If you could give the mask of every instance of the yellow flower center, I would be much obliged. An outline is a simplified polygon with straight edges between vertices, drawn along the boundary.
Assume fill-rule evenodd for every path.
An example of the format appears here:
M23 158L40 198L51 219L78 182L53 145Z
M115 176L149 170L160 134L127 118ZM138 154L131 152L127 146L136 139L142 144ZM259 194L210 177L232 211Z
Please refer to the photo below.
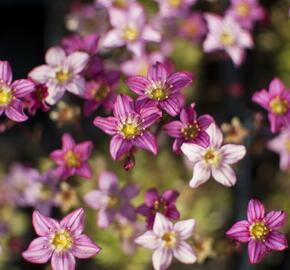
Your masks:
M270 104L270 108L273 113L277 115L281 115L285 114L288 110L289 105L287 100L283 99L282 99L278 96L275 97L275 98L271 100Z
M111 196L108 198L107 207L113 209L111 208L116 208L119 204L120 203L120 199L116 196Z
M175 232L169 231L171 232L168 232L164 233L162 237L161 238L165 247L170 248L171 248L175 245L176 241L176 236Z
M212 165L216 165L217 166L220 162L221 158L219 153L217 151L210 149L208 150L207 150L203 157L204 160L206 164Z
M99 102L102 101L108 96L109 92L109 88L104 86L100 86L102 87L94 89L91 91L93 92L95 101Z
M158 87L154 89L153 88L150 94L150 97L155 100L163 100L167 98L167 95L165 89L161 87Z
M199 128L198 129L197 125L189 124L188 125L182 128L181 131L183 137L186 141L196 138L197 134L198 134Z
M64 159L66 163L67 166L71 168L74 167L80 167L81 163L80 159L80 155L79 154L72 151L73 150L68 150L64 157Z
M174 8L177 8L181 6L182 2L182 0L168 0L169 7L170 6Z
M288 139L287 140L285 144L286 149L289 153L290 151L290 138Z
M249 5L246 3L244 2L240 2L242 3L237 4L235 10L236 8L236 13L240 16L242 17L247 16L249 15L250 9Z
M69 71L67 71L62 69L58 71L57 71L55 76L56 76L57 81L61 84L63 84L67 82L70 78L70 74Z
M118 8L125 8L127 5L127 0L114 0L113 3L114 6Z
M0 106L5 106L9 105L12 99L12 97L13 97L11 92L10 89L8 89L0 88Z
M270 231L268 227L266 226L264 222L260 221L253 223L250 227L250 235L256 240L262 240L267 236Z
M129 139L133 138L138 135L140 134L140 130L137 123L127 123L123 124L123 125L121 129L121 132L124 138Z
M123 29L123 36L125 40L129 41L133 41L137 39L139 35L139 32L137 28L132 26L128 26Z
M235 43L235 39L233 35L227 32L223 32L220 37L220 42L225 46L231 46Z
M58 252L66 251L72 247L73 241L70 234L67 230L63 230L65 231L60 231L56 232L52 238L51 243L54 249Z

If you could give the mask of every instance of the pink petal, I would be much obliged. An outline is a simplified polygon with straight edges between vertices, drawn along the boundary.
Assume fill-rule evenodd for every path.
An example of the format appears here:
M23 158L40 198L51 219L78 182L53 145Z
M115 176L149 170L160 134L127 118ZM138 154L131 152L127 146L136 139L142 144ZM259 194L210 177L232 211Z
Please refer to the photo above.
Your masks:
M178 96L177 95L174 95L170 96L166 99L162 101L159 102L161 108L165 111L172 116L176 116L180 112L181 108L181 102Z
M82 161L86 161L89 157L90 156L93 149L93 143L90 141L86 141L76 145L75 148L75 152L79 153L80 155L80 157Z
M147 41L158 42L160 42L161 38L161 34L156 30L154 29L150 26L146 25L143 29L142 38Z
M172 253L171 249L159 247L153 254L152 259L153 265L155 270L163 270L167 269L170 265L172 261Z
M60 165L64 164L64 159L65 151L61 150L57 150L53 151L50 155L50 158L54 160L58 165Z
M72 234L75 236L79 235L83 232L84 226L84 217L85 219L84 211L82 208L78 208L63 218L60 223L61 228L67 228L70 232Z
M62 147L64 151L66 151L71 150L75 148L76 144L74 140L70 134L69 133L65 133L64 135L63 133L62 140Z
M134 221L136 220L136 212L134 207L129 203L125 203L119 208L119 212L118 214L128 220L133 222Z
M102 41L102 46L106 48L109 48L120 47L126 44L119 30L110 30L105 36Z
M130 151L132 147L132 143L128 140L124 139L120 136L118 135L113 136L110 143L110 152L113 159L116 160L120 159L122 156Z
M30 72L28 76L32 78L35 82L41 83L43 84L47 82L49 78L50 74L54 73L53 72L52 68L50 66L46 65L42 65L35 68Z
M83 162L79 168L77 168L76 173L77 174L82 177L89 179L92 177L92 171L90 166L88 162Z
M196 163L193 168L193 176L189 184L191 188L196 188L200 186L202 184L209 180L211 172L210 167L204 164L205 163L201 160Z
M187 219L189 220L185 220L177 222L174 226L174 230L178 235L178 239L183 240L185 240L193 236L193 232L195 227L195 220L193 219Z
M52 270L75 270L75 263L76 265L75 259L72 253L69 252L65 253L60 253L54 252L52 256L51 263Z
M181 129L183 128L183 124L179 121L173 121L163 126L164 131L171 137L176 138L181 138L182 136Z
M271 228L272 229L278 229L282 227L285 224L286 220L286 213L283 211L272 211L265 215L265 220L267 227Z
M222 46L220 42L216 36L210 33L209 32L203 44L203 48L204 52L209 52L217 50L222 48Z
M195 104L191 104L191 105L187 107L182 109L180 113L180 120L185 124L190 124L194 123L194 122L196 119L197 118L195 108L194 109Z
M195 163L202 159L202 154L201 154L204 149L200 146L196 144L188 143L183 143L181 147L181 150L191 162Z
M215 180L221 184L228 187L235 185L236 181L236 175L234 171L229 165L225 164L221 164L217 167L212 167L212 175Z
M179 192L173 189L168 189L170 190L167 190L163 193L161 197L162 197L162 199L166 201L169 204L175 203L180 194Z
M152 106L148 107L144 107L140 110L140 114L142 119L142 128L147 128L154 124L158 119L162 117L162 113L159 109L159 108L155 106Z
M269 86L269 94L273 97L282 95L280 94L285 91L285 86L281 80L277 78L276 78L272 80Z
M191 74L187 72L175 72L168 77L166 82L169 86L171 89L171 91L178 91L186 87L191 83L193 79Z
M49 66L55 67L62 66L63 62L65 61L66 57L65 51L60 47L52 47L47 51L45 56L46 62Z
M127 25L128 19L127 14L123 11L125 10L115 8L111 8L109 9L110 23L116 28L122 28Z
M99 187L101 191L105 191L107 193L115 193L119 190L119 186L118 181L119 183L117 176L113 173L109 171L103 171L100 176L99 181Z
M268 110L269 108L269 99L270 101L269 95L267 91L263 89L264 90L259 91L254 93L252 97L252 101L256 102L257 103L265 109Z
M239 42L240 46L246 48L252 48L254 45L252 37L250 33L246 31L240 31L239 36L238 34Z
M148 72L148 76L147 74L149 80L151 80L155 82L165 82L167 78L167 73L166 69L163 64L159 63L161 62L155 62L157 63L153 65L149 68Z
M96 255L96 254L100 252L101 248L94 243L88 236L84 235L80 235L76 237L74 237L74 244L72 250L72 254L76 257L80 259L84 259L89 258Z
M136 137L132 142L134 146L138 147L151 152L155 155L157 155L158 149L157 143L156 139L152 133L148 131L144 131L142 134L142 135Z
M264 218L265 214L265 210L264 205L258 200L256 199L252 199L249 201L247 213L248 219L249 222L252 223L260 220Z
M143 53L145 48L144 47L144 43L140 40L136 40L136 41L128 43L127 42L127 47L129 51L131 51L134 55L136 57L141 57Z
M233 62L236 66L240 66L244 60L245 58L245 51L239 47L230 47L226 49L227 52L230 56Z
M47 237L38 237L31 242L27 250L23 252L22 253L23 258L26 260L36 264L40 264L47 263L51 256L53 251L52 250L49 246L49 241Z
M235 223L226 233L227 236L236 240L240 242L245 243L250 241L250 238L249 225L248 221L243 220L245 221L240 221Z
M42 236L48 236L52 233L51 232L59 228L59 223L55 220L49 217L47 217L43 215L39 212L38 211L34 211L32 216L32 220L33 226L37 235Z
M267 237L265 241L266 242L264 242L268 249L273 250L281 251L287 248L288 248L288 244L286 236L282 233L277 231L272 231Z
M23 97L27 95L33 91L34 91L35 87L34 83L32 81L25 79L22 79L14 81L12 85L11 84L12 89L15 89L14 96L18 98Z
M206 131L210 137L210 144L213 148L218 149L220 148L223 142L223 135L221 131L215 123L212 123L208 128Z
M136 243L143 246L143 247L151 249L155 249L158 248L159 244L159 240L157 236L156 236L152 230L148 231L147 231L143 234L135 239L135 243Z
M153 227L153 232L157 235L161 237L162 237L165 232L168 232L173 230L173 226L172 222L163 215L159 213L157 213L155 217L155 219Z
M252 264L256 264L259 263L266 254L267 253L267 249L263 242L254 240L250 240L248 247L248 252L250 261Z
M74 52L68 56L64 64L65 67L73 74L78 74L84 70L87 65L90 58L90 57L87 53L83 52Z
M12 103L6 108L5 113L8 118L16 122L22 122L27 120L29 118L24 114L23 110L23 106L21 101L17 99L14 99Z
M57 85L55 86L50 86L48 89L48 95L45 100L49 105L53 105L59 101L63 96L65 92L65 88L62 86Z
M204 130L208 128L213 122L214 121L212 117L209 115L202 115L197 118L198 125L200 128L200 129Z
M145 77L141 76L130 76L126 81L127 86L134 92L139 95L144 95L146 90L150 84L150 82Z
M114 110L113 112L115 117L122 120L127 119L127 118L133 111L133 99L127 95L121 94L117 96L114 106Z
M228 164L233 164L237 162L243 158L246 154L246 148L242 145L229 144L222 146L220 150L220 154L222 155L223 162L227 163Z
M173 254L176 259L185 264L193 264L195 261L196 263L197 258L191 246L185 242L183 241L181 241L173 250Z
M85 91L85 82L84 78L79 75L76 75L69 84L66 85L66 88L69 92L79 96L83 95Z
M123 188L122 189L120 193L121 195L121 197L125 198L127 200L131 199L137 196L140 190L139 186L136 184L129 184L127 185Z
M84 200L86 204L90 206L91 208L95 209L99 209L105 205L106 201L106 197L102 192L98 190L95 190L88 193L84 196Z
M219 16L213 14L207 13L206 15L205 13L205 18L207 22L209 30L213 32L214 32L218 29L220 29L222 22L222 18Z
M114 220L116 216L116 209L108 209L102 208L98 213L97 225L102 229L105 229L109 227L112 223Z
M117 132L117 128L118 122L116 118L114 117L103 117L97 116L94 120L93 124L99 128L107 134L112 135L116 134Z
M159 194L156 188L152 188L148 190L147 190L145 194L145 204L152 207L153 206L154 206L155 201L159 200Z
M10 63L7 61L0 61L0 82L1 80L5 83L10 84L12 81L12 71Z

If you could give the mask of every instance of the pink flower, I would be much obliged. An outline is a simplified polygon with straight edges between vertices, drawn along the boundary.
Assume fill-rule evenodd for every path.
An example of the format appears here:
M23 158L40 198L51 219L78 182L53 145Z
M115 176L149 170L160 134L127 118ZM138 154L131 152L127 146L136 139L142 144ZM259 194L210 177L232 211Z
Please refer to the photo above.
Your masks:
M240 25L236 22L232 16L227 15L223 18L219 16L211 14L206 14L205 19L207 20L208 26L209 31L203 45L204 52L210 52L218 50L225 50L229 55L236 66L241 65L244 60L245 56L245 49L253 47L253 43L252 38L250 34L247 30L243 30Z
M67 56L66 55L64 50L60 47L53 47L48 50L45 57L47 65L42 65L32 70L29 75L33 80L39 83L44 84L48 87L48 95L45 101L49 104L52 105L61 99L64 94L66 90L72 93L77 95L81 95L84 91L85 87L85 79L79 74L84 70L89 60L89 54L82 52L75 52Z
M139 194L139 187L134 184L129 184L121 188L120 188L118 179L115 174L109 171L105 171L100 175L99 182L99 190L93 190L86 194L84 198L85 202L91 207L100 211L98 213L97 224L99 227L104 229L108 227L115 219L124 218L130 221L136 221L136 215L135 210L133 206L130 201Z
M96 3L98 7L99 5L103 7L108 8L108 9L113 7L114 8L120 8L122 9L127 8L133 3L137 1L135 0L96 0Z
M84 213L83 209L79 208L65 217L59 222L52 218L41 215L38 211L34 211L33 214L32 220L35 231L39 237L31 242L27 250L22 253L22 255L26 260L36 264L46 264L51 257L51 264L52 270L75 270L75 258L84 259L94 256L100 252L100 247L95 244L89 237L83 234L84 224Z
M222 134L220 130L215 124L211 124L207 131L210 137L210 142L209 146L205 149L198 145L189 143L184 143L181 148L182 151L188 158L193 164L193 176L190 182L190 187L195 188L206 182L212 175L215 180L223 185L228 186L233 186L236 182L236 176L234 170L229 166L237 162L242 159L246 155L246 151L245 147L241 145L229 144L222 146L223 138Z
M183 104L183 97L180 92L191 83L193 79L191 74L187 72L175 72L169 74L167 70L163 64L156 62L156 64L152 65L149 69L146 77L135 75L137 76L132 76L127 79L126 83L130 89L134 92L139 95L138 101L146 102L151 101L151 105L158 106L172 116L176 116L180 111Z
M271 130L274 133L279 131L283 128L289 126L290 120L290 92L278 78L276 78L271 81L268 91L264 89L260 91L253 93L252 100L257 103L261 106L268 111L268 118L270 122Z
M290 131L289 129L285 129L276 137L268 142L267 145L268 149L269 149L275 152L280 155L280 168L285 171L289 169L290 169Z
M108 48L120 47L126 45L128 49L138 56L141 56L144 48L144 43L148 41L158 42L162 39L160 33L145 23L145 15L143 7L138 4L131 4L127 9L123 10L114 8L110 8L109 13L111 25L113 26L113 30L109 31L105 37L104 37L102 45Z
M79 144L76 144L74 140L69 133L65 133L62 137L62 149L53 151L50 155L51 159L53 159L59 167L57 169L57 173L61 178L66 179L71 176L76 175L86 178L91 178L92 174L91 169L88 162L88 159L92 151L93 145L91 141L86 141Z
M156 0L159 4L159 15L164 18L165 17L174 17L178 18L186 16L186 15L190 10L191 6L195 4L198 1L196 0Z
M278 231L284 224L286 219L286 215L284 211L272 211L267 214L265 212L264 206L259 200L253 199L249 201L247 215L247 220L243 220L236 223L226 232L227 236L236 240L242 243L248 243L248 251L250 262L253 264L259 263L262 259L269 251L274 250L281 251L287 248L288 244L285 235Z
M181 262L187 264L193 264L196 260L196 256L190 245L186 243L186 239L190 238L192 236L195 225L195 220L191 219L177 222L174 226L168 219L161 214L157 212L153 228L153 229L136 238L135 242L147 248L155 250L152 257L153 265L155 270L163 270L167 269L170 265L174 257Z
M227 12L227 14L229 14L235 18L237 22L238 22L242 25L241 26L247 29L251 29L256 21L263 19L265 12L264 10L259 3L259 0L231 0L231 5Z
M215 120L209 115L202 115L197 117L195 109L195 105L194 103L189 106L181 110L180 117L180 121L173 121L166 124L163 128L167 134L171 137L175 138L173 145L173 150L176 154L180 154L181 145L185 142L193 144L197 144L204 148L208 147L210 138L206 130L209 126Z
M30 80L24 79L17 80L12 83L12 71L9 62L5 61L0 61L0 117L4 113L10 119L16 122L22 122L27 120L28 118L23 111L23 102L22 98L25 97L34 90L34 84Z

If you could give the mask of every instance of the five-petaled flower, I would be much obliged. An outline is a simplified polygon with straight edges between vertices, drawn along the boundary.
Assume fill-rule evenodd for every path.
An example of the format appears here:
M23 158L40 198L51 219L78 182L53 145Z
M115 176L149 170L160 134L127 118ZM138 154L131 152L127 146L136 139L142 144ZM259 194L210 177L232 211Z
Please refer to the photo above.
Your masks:
M171 220L179 220L180 214L175 205L177 199L180 193L175 190L171 189L167 190L160 195L156 189L153 188L148 190L145 194L145 199L144 203L137 208L137 213L138 213L146 217L147 228L152 229L154 223L155 217L158 212L162 214Z
M209 52L219 50L225 50L229 55L236 66L241 65L244 60L245 56L245 49L253 47L253 43L252 38L250 34L247 30L242 29L238 22L236 22L233 16L227 15L223 18L219 16L211 14L206 14L205 18L207 21L209 30L206 38L203 45L204 52Z
M269 90L262 89L262 90L257 92L253 94L252 100L257 103L261 106L268 111L268 118L270 122L271 130L274 133L279 131L283 128L288 127L290 123L290 91L286 89L282 81L276 78L271 81L269 86Z
M51 257L51 264L52 270L74 270L76 263L75 258L84 259L94 256L100 251L100 247L95 244L89 237L83 234L84 226L84 213L83 209L79 208L65 217L59 222L52 218L41 215L38 211L34 211L32 220L35 231L39 237L32 241L27 250L22 253L22 255L26 260L36 264L46 264Z
M22 122L27 120L28 118L23 111L23 100L20 100L25 97L34 90L34 83L31 81L26 79L22 79L12 82L12 71L9 62L5 61L0 61L0 117L4 113L10 119L16 122Z
M193 164L193 176L190 182L190 187L195 188L207 181L210 177L212 175L215 180L223 185L228 186L233 186L236 182L236 176L234 171L229 165L236 163L244 157L246 153L246 149L243 145L227 144L222 146L223 138L222 132L220 130L215 124L211 124L207 131L210 137L210 142L209 146L205 149L195 144L188 143L184 143L181 148L182 151L188 158Z
M155 106L151 104L147 105L143 103L134 102L133 99L128 96L122 94L117 96L113 112L114 116L103 118L105 117L96 117L93 124L98 127L108 134L113 136L110 145L110 152L113 159L116 160L120 159L123 155L131 150L133 146L141 148L149 151L156 155L157 153L157 144L156 139L151 132L146 130L150 126L156 122L162 115L161 111Z
M46 102L51 105L55 104L55 103L61 99L65 92L65 90L77 95L81 95L84 91L85 87L85 80L80 74L86 67L90 57L87 53L77 51L67 56L64 50L60 47L51 47L47 52L45 58L47 64L35 68L30 72L29 76L35 81L42 84L46 84L48 88L48 95L46 98Z
M174 257L181 262L187 264L193 264L196 260L196 256L194 252L191 247L185 240L191 237L193 233L195 225L195 220L191 219L177 222L177 223L173 225L172 222L160 213L157 213L153 227L153 229L136 238L135 242L147 248L155 250L152 257L153 265L155 270L163 270L167 269L170 265Z
M247 220L243 220L236 223L226 232L227 236L236 240L243 243L248 243L248 251L250 262L253 264L259 263L262 259L268 252L272 250L276 250L280 251L286 249L288 246L286 236L277 230L281 228L284 224L286 219L286 215L284 211L272 211L267 214L265 212L264 206L259 200L253 199L248 203Z
M149 100L156 106L158 105L161 109L165 111L172 116L176 116L180 111L183 104L183 97L180 92L183 89L189 85L192 81L192 75L187 72L177 72L169 74L167 70L162 63L158 62L150 67L146 77L138 75L129 77L126 82L129 88L134 92L139 95L138 101L146 102Z
M74 140L69 133L65 133L62 137L62 149L53 151L50 155L51 159L53 159L59 167L56 170L57 175L64 180L71 176L76 175L89 179L92 175L91 169L88 160L93 148L93 145L91 141L86 141L79 144L76 144Z
M136 221L136 215L135 210L130 201L131 199L138 195L139 189L137 185L133 184L129 184L120 189L118 179L114 173L108 171L104 171L100 176L99 181L99 190L95 190L91 191L85 195L84 199L87 204L94 209L99 209L98 215L97 224L100 228L106 228L117 218L124 218L130 221Z
M180 115L180 121L173 121L163 126L163 128L167 134L175 139L173 145L173 151L178 154L181 152L181 147L184 142L188 143L197 144L204 148L209 147L210 138L206 130L214 120L210 115L202 115L197 117L195 109L195 104L190 104L192 105L182 109Z

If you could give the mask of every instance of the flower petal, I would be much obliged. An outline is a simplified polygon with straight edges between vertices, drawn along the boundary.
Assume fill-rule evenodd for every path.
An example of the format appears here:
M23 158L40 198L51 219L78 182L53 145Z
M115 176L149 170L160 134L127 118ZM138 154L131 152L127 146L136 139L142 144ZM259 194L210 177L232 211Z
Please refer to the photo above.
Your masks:
M172 222L163 215L159 213L156 213L155 219L153 227L153 232L157 235L161 237L162 237L165 232L172 231L173 227L173 226Z
M167 78L166 82L169 86L170 87L170 91L173 93L182 89L186 87L192 82L193 78L191 74L187 72L176 72L172 74Z
M109 226L114 220L117 212L116 209L108 209L102 208L98 213L98 217L97 222L98 226L102 229L105 229L109 227Z
M202 154L201 154L204 149L200 146L196 144L188 143L183 143L181 147L181 150L187 157L191 162L195 163L201 160Z
M185 242L183 241L182 240L173 250L173 254L176 259L185 264L192 264L196 262L197 258L191 246Z
M157 142L155 137L152 133L148 131L144 131L142 134L142 135L136 137L132 142L134 146L138 147L151 152L155 155L157 155L158 149Z
M120 215L126 219L133 222L136 220L136 211L134 207L129 203L124 203L119 209L119 215Z
M66 58L66 56L65 52L62 48L57 46L58 47L53 47L49 49L46 53L45 57L46 63L50 66L55 67L62 66L62 65Z
M90 166L88 162L83 162L80 167L76 169L76 174L84 178L89 179L92 177L92 171Z
M85 82L84 78L79 75L76 75L72 80L66 87L67 91L76 95L81 96L84 94L85 90Z
M83 232L84 226L84 217L85 219L84 211L82 208L78 208L63 218L60 223L61 228L68 228L71 233L75 236L79 235Z
M78 74L84 70L87 65L89 61L90 57L87 53L83 52L75 52L71 54L70 54L67 58L64 65L72 74Z
M10 63L7 61L0 61L0 82L1 80L5 83L10 84L12 81L12 71Z
M147 88L150 84L150 83L147 78L146 78L142 76L130 76L126 81L127 86L134 92L139 95L144 95Z
M210 167L206 165L205 165L203 161L199 161L194 165L193 170L193 176L189 184L191 188L196 188L207 181L210 177L211 173Z
M252 223L259 220L263 219L265 215L265 210L264 206L259 200L255 199L251 199L248 204L248 208L247 213L248 220L251 224Z
M278 78L274 78L271 82L269 86L269 92L272 97L278 96L282 94L281 93L285 91L285 86L282 81Z
M283 211L270 211L270 212L266 214L265 218L266 226L272 229L278 229L282 227L285 224L286 220L286 213Z
M182 109L180 113L180 120L185 124L193 124L197 117L195 109L195 105L194 103L189 106L185 108Z
M112 137L110 144L110 153L113 159L116 160L120 159L122 156L130 151L132 147L132 143L128 140L124 139L120 136L118 135L116 135Z
M159 194L156 188L152 188L148 190L147 190L145 194L145 201L146 205L150 206L154 206L155 201L158 201L159 199Z
M212 123L207 129L206 131L208 134L210 138L210 144L213 148L218 149L220 148L223 142L223 135L221 131L215 123Z
M112 29L114 30L109 31L104 37L102 41L102 45L104 48L108 48L119 47L123 46L125 43L124 39L123 39L121 34L119 30Z
M63 133L62 140L62 147L64 151L66 151L71 150L75 148L76 144L73 138L69 133L65 133L64 135Z
M153 254L152 259L153 265L155 270L163 270L167 269L170 265L172 261L172 253L171 249L159 247Z
M248 252L250 261L252 264L256 264L259 263L266 254L267 252L267 248L264 244L263 242L254 240L250 240L248 247Z
M173 204L172 204L168 206L167 207L164 213L166 217L167 217L172 220L178 220L180 218L180 214L175 205Z
M29 118L24 114L23 110L23 106L21 101L17 99L14 99L12 103L7 107L5 111L5 115L10 119L16 122L22 122L27 120Z
M268 92L264 89L260 91L254 93L252 97L252 101L255 102L261 106L265 109L268 110L269 108L269 100L270 100Z
M162 195L161 197L165 200L167 204L170 204L175 203L176 199L179 197L180 193L178 191L171 189L170 190L166 190Z
M156 236L152 230L148 231L147 231L143 234L138 237L134 240L135 242L136 243L143 246L143 247L151 249L155 249L158 248L159 244L160 244L159 241L158 237Z
M151 80L155 82L159 82L164 83L166 81L167 77L167 71L163 64L159 62L155 62L157 63L153 65L149 68L148 73L147 75L149 80Z
M52 74L53 71L51 67L47 65L42 65L35 68L30 72L28 76L34 80L36 82L43 84L47 82L49 78L50 74Z
M81 160L85 161L86 160L88 159L91 154L91 153L93 149L93 143L90 141L85 141L81 143L76 145L75 148L75 152L79 153L80 155Z
M51 231L56 229L59 228L59 225L57 221L49 217L47 217L43 215L38 211L34 211L32 217L32 223L34 228L37 235L42 236L46 236L50 235Z
M181 103L179 97L177 95L173 95L171 96L170 96L166 99L162 101L159 102L161 108L169 114L169 115L174 116L175 116L180 112L181 108Z
M198 125L200 129L205 130L211 125L214 121L212 117L212 116L205 114L206 115L202 115L197 118Z
M109 171L103 171L100 176L99 179L99 186L100 190L105 192L108 193L115 193L118 191L119 187L118 180L117 176L113 173Z
M127 95L121 94L117 96L114 106L114 116L122 120L127 119L128 116L133 112L134 112L133 107L133 99Z
M194 219L187 219L189 220L185 220L177 222L174 226L174 231L178 233L178 239L183 240L185 240L193 236L193 233L195 226L196 223Z
M115 117L103 117L97 116L94 120L93 124L97 127L99 128L107 134L109 135L113 135L116 134L117 130L118 121L117 120Z
M76 264L74 256L69 252L64 253L60 253L54 252L52 256L51 263L52 270L75 270L75 264Z
M88 192L84 197L84 199L85 203L91 207L91 208L96 209L100 209L100 208L105 206L106 204L106 197L101 191L97 190L95 190Z
M273 250L281 251L287 248L288 248L288 244L286 236L282 233L277 231L271 231L264 242L268 249Z
M140 113L142 120L142 128L147 128L154 124L158 119L162 117L162 113L157 106L153 106L147 107L146 106L145 104L144 107L140 109Z
M236 222L226 233L227 236L240 242L244 243L249 242L251 238L250 237L249 227L250 225L248 221L244 220L242 221Z
M225 164L220 164L220 166L216 167L212 167L212 175L215 180L225 186L230 187L236 184L236 175L234 171L229 165Z
M220 150L220 155L221 153L223 162L227 163L228 164L233 164L237 162L243 158L246 154L246 148L242 145L228 144L223 146L222 146Z
M164 131L171 137L176 138L181 138L182 136L181 129L183 128L183 124L179 121L173 121L163 126Z
M131 199L137 196L140 190L139 186L136 184L129 184L122 188L122 189L120 193L122 197L123 198L127 200Z
M73 238L74 242L73 247L71 251L74 256L80 259L84 259L89 258L96 255L96 254L100 252L101 248L92 241L88 236L84 235L79 235L79 236Z
M65 88L62 86L57 85L53 85L48 88L48 95L45 100L49 105L53 105L59 101L63 96L65 92Z
M22 79L14 81L11 87L16 90L15 91L14 96L18 98L23 97L27 95L33 91L34 91L35 87L34 83L30 80L25 79Z
M47 263L51 256L52 256L52 252L53 252L51 248L49 248L49 241L47 237L38 237L31 242L27 250L23 252L22 253L23 258L26 260L36 264L40 264Z

